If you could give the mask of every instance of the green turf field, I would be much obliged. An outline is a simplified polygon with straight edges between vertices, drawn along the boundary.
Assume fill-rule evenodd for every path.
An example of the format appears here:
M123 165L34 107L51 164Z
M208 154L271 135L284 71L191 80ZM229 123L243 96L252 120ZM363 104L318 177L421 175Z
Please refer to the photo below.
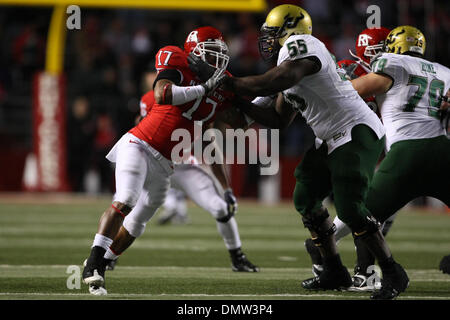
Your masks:
M369 294L330 291L311 293L301 289L300 281L311 276L310 261L302 244L307 235L299 216L288 203L274 207L266 207L248 202L239 203L238 223L244 249L250 260L261 267L261 272L256 274L235 273L231 271L228 253L216 229L215 220L207 213L190 204L189 209L191 221L189 225L157 226L154 220L150 222L145 233L120 259L116 269L106 275L106 285L109 295L105 297L95 297L88 294L87 285L81 284L81 289L68 289L67 282L70 275L66 271L70 265L80 266L89 253L99 217L109 203L109 198L105 198L83 201L78 197L72 201L70 197L60 201L40 199L21 201L20 197L9 200L6 196L0 202L0 299L210 299L368 299ZM421 210L404 210L396 220L388 239L395 257L407 270L411 279L410 288L398 299L450 299L450 276L441 273L438 269L439 260L450 252L450 215ZM355 259L352 238L348 237L338 245L344 262L351 270Z

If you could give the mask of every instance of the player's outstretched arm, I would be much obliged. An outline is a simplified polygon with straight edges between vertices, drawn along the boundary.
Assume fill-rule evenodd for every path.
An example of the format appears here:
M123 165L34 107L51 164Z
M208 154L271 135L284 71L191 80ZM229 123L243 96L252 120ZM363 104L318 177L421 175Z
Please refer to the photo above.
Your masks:
M371 72L368 74L355 79L351 81L354 88L362 98L366 98L371 97L378 94L382 94L388 91L392 87L393 83L392 78L386 75Z
M278 94L277 98L273 98L273 106L266 106L262 107L255 104L245 99L241 98L236 98L234 103L235 107L239 108L249 117L255 121L267 127L277 129L283 129L287 127L292 121L295 117L296 113L292 106L285 101L282 94ZM272 99L268 97L267 99Z
M260 96L269 96L275 94L291 87L298 83L305 76L313 74L320 70L320 66L317 61L309 58L303 58L305 59L293 60L289 60L285 61L278 66L273 68L261 75L242 77L230 77L226 78L223 84L225 88L230 90L239 95Z

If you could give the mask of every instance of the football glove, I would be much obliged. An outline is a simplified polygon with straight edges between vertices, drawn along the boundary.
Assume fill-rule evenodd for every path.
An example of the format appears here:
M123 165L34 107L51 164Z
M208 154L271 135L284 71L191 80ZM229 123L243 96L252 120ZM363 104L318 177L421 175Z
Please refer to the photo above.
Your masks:
M188 56L187 59L188 61L188 65L192 72L194 72L202 82L206 82L207 80L211 78L216 70L216 68L215 68L204 61L202 59L191 52Z
M225 70L217 69L211 77L205 82L200 85L205 89L205 94L208 95L211 93L223 83L226 77L225 73L224 75L224 71Z

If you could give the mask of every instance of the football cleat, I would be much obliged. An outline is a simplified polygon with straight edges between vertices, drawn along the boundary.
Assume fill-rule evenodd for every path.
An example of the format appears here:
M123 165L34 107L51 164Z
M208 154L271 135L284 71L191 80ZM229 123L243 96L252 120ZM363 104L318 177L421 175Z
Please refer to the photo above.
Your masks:
M158 224L161 225L165 225L169 223L172 219L174 217L177 215L177 211L175 210L163 210L165 211L161 214L159 219L158 220Z
M236 252L231 254L232 266L232 270L235 272L259 272L259 267L256 266L251 263L240 249L239 248Z
M323 265L313 264L312 267L312 272L315 277L321 276L320 275L323 271Z
M409 285L409 279L406 272L400 264L396 263L395 264L392 272L383 272L383 278L381 281L381 289L377 290L371 295L371 299L378 300L390 300L395 298L401 293L405 291Z
M304 280L301 284L304 289L311 290L345 290L352 285L352 280L348 271L344 266L337 269L324 269L322 273L318 276L308 279Z
M89 291L92 295L101 296L107 295L107 291L105 287L103 286L89 285Z
M106 265L105 269L109 271L111 271L115 269L115 265L117 264L117 260L119 259L112 260L114 259L105 259L106 261L105 260Z
M446 255L448 256L444 256L440 262L439 267L439 271L440 269L443 273L450 274L450 255Z
M373 292L376 288L376 284L372 285L368 283L369 275L361 273L355 273L355 274L352 278L352 286L348 287L348 291L355 292Z
M104 279L105 275L106 264L105 260L103 256L105 249L98 247L94 247L89 258L84 261L84 267L82 275L83 281L86 284L100 287L104 285L105 281ZM99 256L98 252L101 252L100 258L95 258Z

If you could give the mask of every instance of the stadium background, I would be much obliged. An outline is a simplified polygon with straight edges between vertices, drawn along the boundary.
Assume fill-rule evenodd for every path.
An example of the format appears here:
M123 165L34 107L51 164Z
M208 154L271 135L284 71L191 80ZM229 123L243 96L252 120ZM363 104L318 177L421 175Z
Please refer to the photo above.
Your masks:
M449 41L438 41L450 38L449 2L412 0L394 1L342 1L320 0L286 1L261 1L263 7L250 10L177 10L142 8L120 8L81 6L81 30L67 30L63 53L64 63L63 70L66 86L61 102L64 106L66 142L59 148L64 148L66 180L61 190L66 191L96 193L110 193L114 191L113 170L104 155L120 136L132 127L139 110L139 99L148 89L154 76L154 56L159 48L169 44L182 45L188 32L201 25L211 25L220 29L226 37L231 55L230 71L237 76L260 73L269 67L260 60L257 42L259 28L264 20L266 9L282 3L295 3L306 9L313 18L313 33L340 59L351 58L347 49L354 49L356 36L365 26L368 5L375 4L381 8L381 25L390 28L403 24L412 24L424 31L427 41L426 58L449 66ZM2 154L0 161L0 191L34 190L24 183L27 156L33 151L33 76L46 68L46 52L53 7L22 5L30 1L2 0L0 8L0 147ZM257 165L234 165L230 170L234 191L240 197L265 198L263 189L287 199L291 196L293 186L292 171L312 141L313 135L300 116L292 125L281 133L280 158L281 169L278 177L260 178ZM227 1L211 2L224 5ZM241 1L253 4L260 1ZM278 196L270 198L278 201Z

